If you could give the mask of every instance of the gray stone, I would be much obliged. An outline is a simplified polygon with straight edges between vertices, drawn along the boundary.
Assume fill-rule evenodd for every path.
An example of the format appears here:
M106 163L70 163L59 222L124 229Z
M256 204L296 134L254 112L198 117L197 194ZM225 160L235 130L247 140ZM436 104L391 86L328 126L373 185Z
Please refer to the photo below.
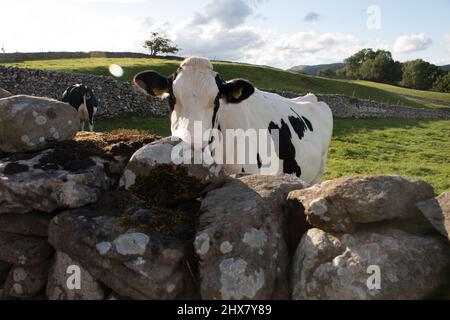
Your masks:
M305 187L305 183L295 177L279 175L280 176L246 176L232 180L219 189L209 192L202 202L202 209L203 213L200 217L200 227L194 242L195 249L200 259L199 267L201 282L201 297L207 299L285 299L289 296L287 283L288 267L288 253L282 230L284 222L283 208L286 202L288 192Z
M71 259L71 257L62 252L57 252L55 256L54 263L49 273L46 292L48 299L53 300L103 300L104 296L104 292L102 287L99 282L95 279L77 262ZM80 278L80 288L68 288L68 280L71 285L69 277L72 275L67 273L70 267L74 267L79 270Z
M0 213L26 213L36 210L51 212L59 208L76 208L97 201L100 193L111 185L111 180L105 171L107 161L97 157L92 157L84 160L90 161L84 167L78 170L71 170L65 169L53 162L54 149L49 149L32 155L29 159L16 160L12 158L6 158L0 159L0 194L1 200Z
M1 88L0 89L0 99L2 98L6 98L12 96L12 94L8 91Z
M298 299L422 299L430 296L443 284L447 282L449 277L448 270L450 263L450 246L439 236L416 236L397 229L390 229L384 227L368 231L358 232L354 234L331 234L316 228L310 229L303 237L298 247L293 260L291 273L292 299Z
M193 290L190 273L186 267L186 262L188 258L188 245L173 238L167 237L155 231L149 230L142 230L124 229L117 217L111 216L100 216L94 212L86 209L77 209L60 214L52 220L49 229L49 241L57 250L67 254L76 261L93 277L121 296L136 299L173 299L179 297L187 291Z
M45 98L20 95L6 98L0 100L0 150L6 152L20 152L44 149L51 143L73 139L79 128L79 119L78 114L74 108L67 104L56 100Z
M50 221L54 215L52 214L37 212L31 212L23 215L13 214L0 214L0 232L5 232L26 235L39 236L43 237L47 237L47 232Z
M450 191L446 191L439 196L435 198L419 202L416 205L435 228L439 232L450 240Z
M434 193L433 188L424 181L409 179L395 175L393 176L353 176L330 180L303 190L294 191L289 194L289 202L300 202L310 224L326 231L349 232L354 232L358 225L394 219L423 224L424 228L428 228L426 220L414 204L419 201L433 197Z
M167 197L161 201L160 205L164 205L182 202L198 198L200 194L203 194L223 184L226 177L225 171L221 165L215 164L210 165L204 164L194 164L194 157L183 151L185 144L175 137L168 137L161 140L148 144L134 153L129 162L119 184L128 190L134 188L140 179L148 179L141 183L150 184L154 184L154 188L153 193L159 195L165 194ZM182 159L186 155L187 163Z
M46 283L49 266L49 261L45 261L42 263L31 266L14 266L10 271L3 289L4 290L3 294L7 297L24 298L31 298L38 294L44 287Z
M30 236L26 236L8 233L0 232L0 260L12 264L22 266L34 265L39 264L48 259L48 257L52 254L53 250L51 246L47 242L45 238Z

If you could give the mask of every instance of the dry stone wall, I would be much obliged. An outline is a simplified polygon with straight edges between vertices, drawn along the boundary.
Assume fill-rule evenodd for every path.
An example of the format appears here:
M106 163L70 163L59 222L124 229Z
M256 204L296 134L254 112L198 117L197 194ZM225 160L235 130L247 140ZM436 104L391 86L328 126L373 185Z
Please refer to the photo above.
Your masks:
M0 66L0 87L9 91L14 94L25 94L60 99L64 90L69 86L75 83L83 83L93 88L100 102L97 118L101 119L123 117L128 115L151 116L166 116L169 111L168 102L159 98L149 97L137 92L129 82L122 82L110 77L52 71ZM393 117L404 118L450 119L450 111L413 108L402 106L393 106L385 103L334 94L317 94L319 100L326 102L332 110L335 118L389 118ZM298 97L300 93L276 92L281 95L289 98Z
M133 114L143 116L165 116L168 112L168 103L158 98L146 96L141 93L137 92L131 84L126 82L121 82L111 77L101 76L95 76L82 74L40 70L0 66L0 87L14 94L22 94L47 97L55 99L60 99L66 88L76 83L82 83L92 87L99 101L99 106L96 118L100 119L121 117Z
M172 158L174 149L180 151L179 139L123 130L115 133L80 133L60 136L58 140L44 138L38 149L29 150L28 139L11 150L0 142L0 299L71 299L88 300L111 299L350 299L420 299L449 297L450 287L449 192L435 198L432 186L424 182L394 175L344 177L311 186L293 175L228 175L220 164L193 164L196 157L190 152L175 160L191 159L181 165ZM28 109L33 121L27 126L30 136L41 129L52 130L52 121L42 121L44 114L52 119L71 107L66 104L60 106L52 100L23 96L0 99L0 106L12 105L8 122L17 123L23 118L19 110Z

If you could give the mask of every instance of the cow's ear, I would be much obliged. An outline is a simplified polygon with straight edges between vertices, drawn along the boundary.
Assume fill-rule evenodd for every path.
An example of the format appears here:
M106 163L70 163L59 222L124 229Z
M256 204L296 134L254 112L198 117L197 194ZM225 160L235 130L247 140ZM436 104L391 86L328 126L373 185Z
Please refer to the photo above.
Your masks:
M154 71L144 71L135 75L133 82L136 87L142 91L150 95L154 96L158 96L163 97L169 90L169 83L168 79L162 76L158 73Z
M236 79L222 84L219 89L221 93L226 99L228 103L238 103L250 97L254 93L255 89L253 85L247 81L242 79Z

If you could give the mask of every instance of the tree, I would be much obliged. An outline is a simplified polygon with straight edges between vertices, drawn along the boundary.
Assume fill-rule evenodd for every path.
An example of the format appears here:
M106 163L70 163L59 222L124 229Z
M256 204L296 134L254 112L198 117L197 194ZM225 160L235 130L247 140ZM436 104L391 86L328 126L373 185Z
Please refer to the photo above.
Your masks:
M172 44L172 41L168 38L163 35L162 35L157 32L153 32L151 33L151 37L150 39L145 41L143 47L148 49L150 52L150 56L155 56L159 53L176 53L180 50L177 46L176 44Z
M336 77L336 72L333 70L329 68L325 68L317 70L316 74L317 76L331 78Z
M359 51L350 57L344 60L344 66L339 73L341 75L348 78L358 79L361 78L361 67L367 60L371 60L375 57L375 53L372 49L368 48L367 49L363 49Z
M438 67L425 61L421 59L409 61L403 64L403 76L400 85L410 88L422 90L427 90L431 88L436 79L439 75L439 71Z
M344 60L344 67L337 72L337 75L342 77L367 80L379 82L395 83L401 80L401 64L393 59L391 54L389 51L381 50L373 51L371 48L361 50L350 57Z
M438 76L434 82L432 88L433 91L443 92L447 92L450 93L450 72L446 72Z

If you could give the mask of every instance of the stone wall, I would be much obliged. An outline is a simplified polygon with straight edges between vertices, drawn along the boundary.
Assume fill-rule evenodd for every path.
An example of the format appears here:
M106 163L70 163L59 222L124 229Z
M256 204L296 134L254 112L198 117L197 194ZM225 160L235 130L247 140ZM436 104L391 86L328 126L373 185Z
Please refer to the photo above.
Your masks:
M156 137L137 137L132 132L123 136L94 133L79 133L74 140L52 145L52 148L33 153L0 155L0 289L0 299L100 300L105 299L236 299L264 300L273 299L331 299L366 300L446 298L449 293L450 242L447 235L450 230L450 191L435 199L432 187L423 181L396 176L356 176L327 181L312 187L293 175L262 176L258 175L227 176L219 165L186 164L176 165L170 162L170 154L178 142L168 138L143 145ZM81 279L79 287L75 286L76 278ZM123 142L128 148L118 147Z
M163 138L133 130L123 130L111 133L77 132L77 113L69 105L50 99L18 95L0 100L0 257L0 299L100 300L105 299L255 299L362 299L366 300L450 298L450 190L436 198L432 186L425 182L395 175L343 177L312 186L294 175L229 175L219 163L197 163L200 154L189 151L174 137Z
M414 119L418 118L435 119L450 119L450 111L438 110L419 108L414 108L406 106L395 105L369 100L356 98L338 94L316 94L319 100L327 103L333 111L333 116L336 118L403 118ZM275 92L288 98L293 98L298 96L299 94L284 92Z
M115 118L133 114L141 116L164 116L168 114L168 103L157 98L147 97L136 91L130 83L119 81L111 77L87 75L72 73L38 70L0 66L0 86L14 94L25 94L59 99L66 88L72 84L81 82L93 88L100 102L97 118ZM414 108L403 106L394 106L379 102L332 94L317 94L319 100L324 101L329 105L335 118L385 118L389 117L410 118L450 119L450 112L442 110L437 110ZM288 98L296 97L300 94L285 92L276 92Z
M0 66L0 87L14 94L22 94L60 99L66 88L76 83L83 83L93 88L96 95L99 101L99 107L96 118L114 118L121 117L132 114L143 116L162 116L167 114L168 110L168 103L158 98L150 97L136 91L130 83L125 82L121 82L111 77L86 75L84 74L39 70Z

